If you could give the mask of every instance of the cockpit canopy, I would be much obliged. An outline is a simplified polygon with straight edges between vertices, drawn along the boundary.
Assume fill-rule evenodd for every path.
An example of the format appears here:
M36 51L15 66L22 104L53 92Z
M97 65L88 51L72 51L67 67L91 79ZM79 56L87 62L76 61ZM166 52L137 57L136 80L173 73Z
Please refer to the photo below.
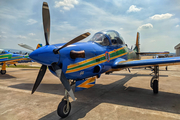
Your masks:
M123 39L119 34L119 33L113 30L108 30L106 31L102 31L95 34L90 40L90 41L95 42L104 46L113 45L118 45L125 44L125 43Z
M6 54L8 52L2 49L0 49L0 54Z

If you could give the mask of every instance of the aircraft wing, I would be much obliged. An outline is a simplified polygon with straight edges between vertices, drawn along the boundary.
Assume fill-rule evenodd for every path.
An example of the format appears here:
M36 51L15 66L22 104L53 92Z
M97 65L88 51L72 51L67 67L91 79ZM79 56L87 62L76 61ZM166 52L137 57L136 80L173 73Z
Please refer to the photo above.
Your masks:
M162 66L173 65L180 64L180 57L172 57L168 58L163 58L149 59L141 60L127 61L120 59L119 58L119 62L117 61L114 63L113 68L126 68L135 67L150 66Z
M145 55L150 55L163 54L169 54L169 52L141 52L136 54Z

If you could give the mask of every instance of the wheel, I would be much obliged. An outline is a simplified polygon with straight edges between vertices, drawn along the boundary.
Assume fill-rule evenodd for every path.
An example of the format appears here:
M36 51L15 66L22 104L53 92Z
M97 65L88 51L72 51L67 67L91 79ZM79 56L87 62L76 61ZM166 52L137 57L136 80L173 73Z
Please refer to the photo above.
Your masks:
M156 78L157 77L153 76L150 82L150 86L153 90L153 83L155 79L156 81Z
M1 74L3 75L6 74L6 70L1 70Z
M158 80L154 80L153 83L153 87L152 85L153 89L153 93L156 94L158 93Z
M69 101L69 109L67 109L67 101L66 100L62 100L59 104L57 110L57 114L62 118L64 118L68 116L71 110L71 104Z

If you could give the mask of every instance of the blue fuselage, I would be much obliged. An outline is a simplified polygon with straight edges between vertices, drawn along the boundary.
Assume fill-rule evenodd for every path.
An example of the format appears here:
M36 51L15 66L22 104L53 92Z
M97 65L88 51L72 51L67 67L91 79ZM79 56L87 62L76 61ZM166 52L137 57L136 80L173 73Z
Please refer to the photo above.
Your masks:
M45 46L39 48L30 54L30 57L36 61L42 64L50 66L52 63L56 62L60 66L62 66L62 70L67 78L68 79L73 79L78 80L97 75L99 76L103 73L112 69L114 62L118 59L122 59L127 60L128 58L128 53L129 51L126 45L117 45L103 46L97 43L93 42L80 42L68 46L60 50L60 54L55 54L53 53L53 49L61 48L60 47L65 44L57 44ZM77 58L73 59L70 57L70 53L72 50L76 51L80 51L84 50L85 54L85 58ZM55 75L55 73L51 66L49 70Z

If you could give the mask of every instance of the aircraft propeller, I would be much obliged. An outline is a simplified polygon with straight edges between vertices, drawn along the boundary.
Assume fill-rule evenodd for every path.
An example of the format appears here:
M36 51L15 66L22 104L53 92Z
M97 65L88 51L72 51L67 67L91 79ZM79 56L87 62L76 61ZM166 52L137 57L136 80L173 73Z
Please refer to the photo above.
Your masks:
M43 2L42 12L43 22L44 32L46 45L49 45L50 29L50 17L49 8L47 2Z
M58 51L65 47L69 45L77 42L89 36L90 34L91 33L87 32L85 33L81 35L80 35L67 43L61 47L57 49L55 49L52 51L56 54L58 54L60 52Z
M50 31L50 16L48 4L45 2L43 2L42 12L43 20L44 32L46 45L49 45ZM68 80L65 76L65 75L62 71L62 70L58 65L57 63L52 63L52 65L51 65L55 72L57 76L61 81L63 85L68 92L72 99L75 100L75 98L72 90ZM34 85L32 91L32 95L38 87L42 80L44 76L47 69L47 65L43 65L43 63L40 69ZM57 49L55 49L52 51L56 54L57 54L60 52L58 51L64 48L67 47L67 46L77 42L89 36L91 34L88 32L86 33L85 33L75 38L64 45ZM21 44L20 46L28 49L34 50L35 49L31 49L33 48L29 46L24 44L23 45Z

